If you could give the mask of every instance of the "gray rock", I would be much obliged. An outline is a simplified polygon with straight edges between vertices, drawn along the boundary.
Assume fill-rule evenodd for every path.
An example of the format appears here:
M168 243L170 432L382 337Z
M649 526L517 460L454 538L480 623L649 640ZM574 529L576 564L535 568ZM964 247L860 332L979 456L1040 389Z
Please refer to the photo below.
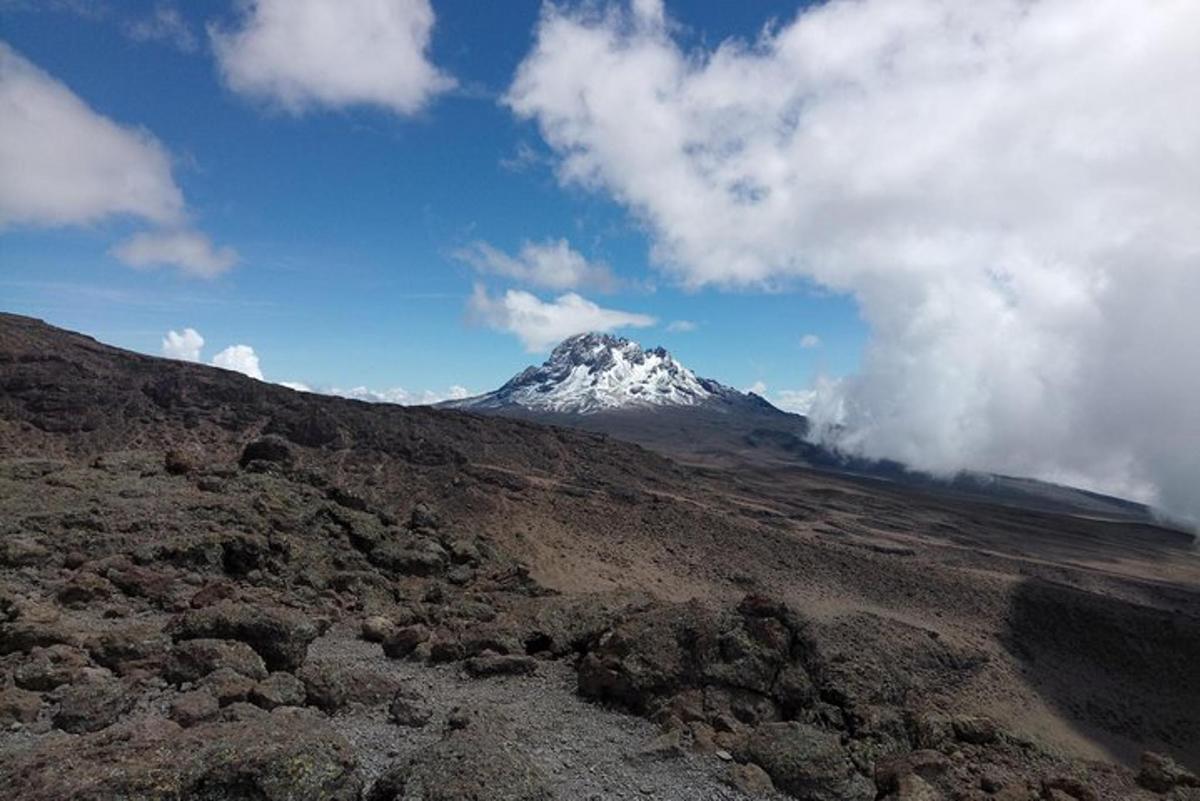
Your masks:
M176 644L172 649L163 670L163 677L173 683L194 682L219 669L228 669L254 680L266 679L267 671L262 659L248 644L239 641L202 638L184 641Z
M432 709L419 695L412 691L402 689L396 693L389 706L389 715L392 721L402 726L413 727L422 727L428 724L432 717Z
M283 706L302 706L306 699L306 688L302 681L291 674L283 672L275 672L254 686L250 694L250 701L259 707L269 710Z
M210 606L185 612L171 627L172 636L177 640L190 640L204 638L236 640L246 643L259 654L268 669L294 671L304 663L309 645L319 634L318 625L304 614L284 607L222 601Z
M846 750L842 747L838 736L798 722L763 723L752 730L737 754L739 761L753 762L763 767L777 788L807 801L871 801L875 796L874 784L858 773Z

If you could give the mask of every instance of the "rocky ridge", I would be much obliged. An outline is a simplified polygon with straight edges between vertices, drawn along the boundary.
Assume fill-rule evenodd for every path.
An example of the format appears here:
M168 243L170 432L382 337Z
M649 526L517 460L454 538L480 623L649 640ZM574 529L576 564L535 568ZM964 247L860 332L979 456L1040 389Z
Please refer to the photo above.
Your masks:
M636 448L578 433L444 412L382 408L295 393L218 371L124 354L17 317L0 327L0 688L0 782L25 799L469 799L794 797L804 799L1188 799L1198 797L1197 778L1172 757L1150 751L1132 768L1075 754L982 711L972 692L1008 679L1007 645L920 620L903 604L928 589L940 616L974 605L985 618L993 598L1019 649L1061 674L1072 632L1037 628L1047 616L1122 636L1087 657L1124 684L1126 707L1096 695L1082 700L1111 729L1184 755L1199 729L1186 701L1159 696L1200 658L1195 592L1113 580L1110 592L1144 602L1094 597L1076 588L996 590L969 565L961 590L954 573L907 565L919 547L864 539L838 511L848 490L811 486L806 495L817 528L843 527L836 538L794 541L785 521L764 513L775 500L746 486L726 501L715 490L731 479L690 472ZM837 579L849 606L832 614L819 603L834 585L807 597L774 577L772 562L818 583ZM887 495L855 500L858 515L896 520L901 511ZM1152 599L1176 609L1168 626L1145 599ZM715 563L737 541L739 568ZM876 590L891 598L889 614L870 599Z

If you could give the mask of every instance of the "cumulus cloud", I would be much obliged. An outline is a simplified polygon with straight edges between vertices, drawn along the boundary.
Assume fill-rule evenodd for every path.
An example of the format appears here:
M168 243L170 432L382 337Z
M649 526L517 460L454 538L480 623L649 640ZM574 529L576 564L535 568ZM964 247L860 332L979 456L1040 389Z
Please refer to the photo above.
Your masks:
M1200 115L1187 114L1200 81L1200 3L1170 0L1132 7L1123 0L865 0L814 5L751 42L727 41L710 50L684 51L656 2L640 0L632 10L547 7L506 100L517 115L534 120L557 157L560 180L607 193L635 213L653 234L655 262L687 286L767 286L799 278L854 296L872 333L860 375L825 388L837 395L814 406L844 413L842 446L870 456L890 456L934 472L973 468L1047 476L1073 475L1088 486L1160 501L1178 512L1200 514L1200 449L1182 445L1200 441L1200 370L1195 369L1200 323Z
M156 6L152 14L126 22L122 29L130 39L140 42L152 42L165 44L185 53L195 52L198 47L197 37L179 10L173 5L161 4Z
M582 254L572 248L567 240L562 238L555 240L549 239L542 242L525 242L514 257L481 240L454 252L455 257L469 264L479 272L501 276L522 283L554 290L581 289L586 288L607 292L617 288L618 281L606 264L589 262Z
M211 362L213 366L241 373L255 379L263 380L263 374L260 368L259 359L253 348L244 344L238 344L227 347L212 358Z
M530 352L542 351L573 335L590 331L609 332L624 327L648 327L657 321L651 316L604 308L575 293L566 293L549 302L542 300L531 293L519 290L509 290L500 296L491 297L483 286L477 284L468 304L468 318L479 324L516 335Z
M770 392L767 384L761 380L757 380L749 387L745 388L743 392L755 394L767 400L773 405L782 410L808 416L812 411L818 396L817 389L790 390L786 389Z
M163 339L161 347L162 355L168 358L190 361L199 361L201 350L205 342L204 338L193 328L186 328L181 332L170 330Z
M698 326L695 322L688 320L676 320L671 322L667 326L667 331L674 333L687 333L696 331Z
M0 225L21 224L48 226L89 224L111 215L130 215L157 223L177 223L184 215L184 198L171 173L169 152L146 131L120 125L92 110L63 84L39 69L4 43L0 42L0 151Z
M817 391L812 389L794 390L778 390L770 397L770 401L777 407L785 411L803 415L811 414L817 399Z
M435 16L428 0L340 0L334 4L325 0L248 0L235 30L209 29L223 81L235 92L272 102L297 115L313 107L336 108L361 104L378 105L404 115L419 111L432 96L452 88L456 83L428 60L427 51Z
M215 248L207 236L194 231L160 231L139 233L118 244L109 252L124 264L138 268L149 268L167 265L178 267L184 272L196 276L210 278L228 270L238 262L237 252L229 247Z
M806 349L813 349L819 347L822 343L821 338L815 334L809 333L801 336L799 343L800 347Z

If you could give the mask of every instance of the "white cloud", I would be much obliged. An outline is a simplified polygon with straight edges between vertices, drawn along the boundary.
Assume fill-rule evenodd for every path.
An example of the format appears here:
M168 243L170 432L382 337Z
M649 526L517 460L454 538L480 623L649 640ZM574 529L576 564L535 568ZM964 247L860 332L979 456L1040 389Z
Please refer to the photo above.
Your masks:
M588 288L607 292L617 288L618 281L606 264L589 262L583 255L571 248L567 239L561 239L539 242L525 242L516 256L510 255L485 242L476 242L455 252L457 258L469 264L481 273L498 275L526 284L556 290Z
M780 409L798 414L806 415L810 414L816 401L817 395L816 390L779 390L770 397L771 403Z
M806 349L813 349L819 347L822 343L821 338L815 334L809 333L801 336L799 343L800 347Z
M313 391L311 387L305 383L292 381L281 381L277 384L296 391L305 392L311 392Z
M377 105L405 115L419 111L432 96L451 88L456 84L429 61L426 54L435 17L427 0L248 0L236 30L209 29L223 80L235 92L277 103L285 109L297 114L314 107L336 108L361 104Z
M549 303L530 293L518 290L509 290L501 296L491 297L481 285L477 285L468 305L469 316L476 322L498 330L515 334L530 352L542 351L570 336L590 331L607 332L626 327L645 327L655 324L655 318L646 315L603 308L575 293L565 293Z
M667 331L674 333L687 333L696 331L698 326L695 322L688 320L675 320L668 324Z
M641 217L654 236L654 260L686 285L768 286L799 277L855 297L872 334L860 375L825 388L837 396L817 403L816 410L841 409L847 426L842 446L938 471L971 468L1039 475L1075 475L1092 487L1159 499L1175 511L1200 516L1200 449L1185 445L1200 440L1200 370L1195 369L1200 320L1200 115L1189 114L1200 79L1200 4L1188 0L1131 5L1125 0L869 0L816 4L751 43L731 41L702 52L680 48L654 2L641 0L634 15L547 7L506 100L517 114L534 120L559 159L559 179L607 193Z
M169 152L146 131L120 125L92 110L65 86L26 60L9 46L0 41L0 176L0 227L12 224L51 226L89 224L112 215L130 215L158 223L178 223L184 215L184 198L171 173Z
M143 232L136 234L117 245L109 253L127 265L138 268L148 268L166 265L178 267L187 274L208 278L216 276L232 267L238 260L238 254L230 247L214 248L207 236L191 230Z
M200 352L206 340L193 328L185 328L181 333L171 329L163 339L161 348L163 357L196 362L200 359Z
M124 32L129 38L139 42L155 42L168 45L186 53L197 51L198 43L195 34L178 9L174 5L159 4L151 15L127 22L124 26Z
M751 386L743 390L743 392L756 394L760 396L765 396L767 392L767 384L761 380L759 380L754 382Z
M213 366L241 373L255 379L264 380L257 355L252 347L244 344L236 344L228 347L215 355L210 362Z
M372 390L362 386L346 389L332 388L322 391L326 394L370 402L406 405L430 405L447 400L455 400L469 397L470 393L465 387L455 385L443 392L428 390L418 393L411 392L399 387L382 390Z

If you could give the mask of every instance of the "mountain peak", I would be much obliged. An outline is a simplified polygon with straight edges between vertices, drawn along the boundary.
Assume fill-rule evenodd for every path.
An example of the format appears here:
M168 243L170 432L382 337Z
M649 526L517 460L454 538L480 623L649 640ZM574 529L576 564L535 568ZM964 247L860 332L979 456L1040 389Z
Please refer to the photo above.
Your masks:
M584 414L629 407L694 406L727 399L739 393L714 381L701 378L678 362L663 347L645 349L637 342L611 334L590 332L571 336L554 348L549 357L540 367L529 367L492 393L447 404L460 408L486 410L518 407L535 411Z

